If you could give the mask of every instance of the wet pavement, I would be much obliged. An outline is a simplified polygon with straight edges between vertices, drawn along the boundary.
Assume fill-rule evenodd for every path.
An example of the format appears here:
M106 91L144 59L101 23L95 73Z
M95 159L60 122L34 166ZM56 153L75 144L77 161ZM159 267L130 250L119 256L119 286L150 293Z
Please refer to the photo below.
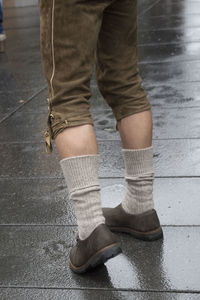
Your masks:
M42 71L39 40L39 17L37 5L18 8L13 8L10 1L4 11L7 36L6 52L0 54L0 166L0 299L4 300L53 299L108 299L169 300L173 299L188 300L200 300L200 206L199 200L200 190L200 29L200 2L191 0L139 0L139 67L152 105L155 178L153 195L164 233L164 240L150 243L137 240L126 235L118 234L124 252L96 270L82 276L72 273L68 265L69 250L75 241L77 227L72 203L69 201L63 176L59 164L59 158L55 147L52 156L46 155L43 139L43 132L46 127L47 105L47 85ZM115 130L115 121L111 111L99 92L93 72L91 84L93 94L91 98L91 110L95 125L101 159L100 178L102 201L103 206L114 206L121 202L125 189L124 172L119 135Z

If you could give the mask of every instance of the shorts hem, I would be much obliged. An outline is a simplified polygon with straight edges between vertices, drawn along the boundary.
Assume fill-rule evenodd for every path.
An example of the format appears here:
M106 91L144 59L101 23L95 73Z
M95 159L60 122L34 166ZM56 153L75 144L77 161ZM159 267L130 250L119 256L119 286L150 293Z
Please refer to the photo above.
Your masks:
M150 102L148 100L148 104L143 106L144 107L136 108L135 106L128 108L127 112L120 112L120 107L122 107L125 105L123 104L114 108L113 110L114 116L115 114L116 124L116 130L118 131L117 125L118 121L119 121L124 118L132 115L138 113L145 111L151 110L152 106Z
M52 129L52 139L55 140L55 139L59 133L63 132L65 129L78 126L89 124L94 126L94 122L92 120L88 119L89 120L79 121L65 121L61 123L56 126L57 127L56 129Z

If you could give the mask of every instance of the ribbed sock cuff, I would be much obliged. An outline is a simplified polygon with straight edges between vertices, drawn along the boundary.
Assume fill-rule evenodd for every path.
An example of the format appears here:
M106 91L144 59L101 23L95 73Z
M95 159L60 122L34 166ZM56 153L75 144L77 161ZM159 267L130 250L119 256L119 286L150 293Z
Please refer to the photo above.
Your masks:
M123 160L124 160L126 174L125 175L127 178L133 176L141 175L147 173L152 173L154 172L153 167L153 146L150 146L150 147L138 149L122 149Z
M122 206L127 213L134 214L139 214L151 209L154 208L153 193L153 182L154 178L153 161L153 148L151 145L150 147L138 149L122 149L125 166L125 178L127 183L126 192L125 196L122 202Z
M60 162L61 167L66 181L69 193L71 193L75 190L94 186L99 185L99 181L98 174L100 155L98 154L94 154L96 155L88 155L78 156L67 158L62 159Z

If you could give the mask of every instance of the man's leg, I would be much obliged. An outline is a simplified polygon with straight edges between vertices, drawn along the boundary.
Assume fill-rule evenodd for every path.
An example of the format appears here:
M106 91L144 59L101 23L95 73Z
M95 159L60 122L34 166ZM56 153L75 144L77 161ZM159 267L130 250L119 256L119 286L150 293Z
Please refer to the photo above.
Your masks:
M109 4L109 1L102 1L51 0L53 1L39 0L41 27L41 46L44 71L48 84L50 97L49 102L48 129L45 135L46 144L48 153L52 151L51 139L55 139L56 145L60 154L61 160L60 162L67 185L70 198L74 203L75 211L77 219L79 233L77 239L77 244L70 250L70 265L73 271L80 273L85 272L88 268L93 267L120 253L121 251L116 239L105 224L105 220L102 212L100 194L100 188L98 175L99 165L99 157L97 144L91 116L89 110L89 99L91 95L90 86L90 80L93 69L95 49L99 30L101 25L101 18L103 9Z
M99 37L98 43L96 68L97 80L100 91L112 109L117 121L117 129L119 130L123 146L122 152L124 160L126 173L125 176L127 184L125 197L119 207L112 209L104 209L104 214L106 218L106 223L112 227L128 228L131 226L133 230L141 232L137 237L153 239L161 237L162 233L156 212L154 209L153 192L153 181L154 177L153 162L152 133L152 126L151 105L146 96L146 92L141 85L142 81L137 66L137 0L130 1L128 0L123 1L115 0L113 4L104 10L103 25ZM152 230L156 230L155 235L151 235Z
M118 121L118 124L117 124L120 135L122 142L123 148L126 149L137 149L144 148L152 146L152 114L151 110L149 110L142 112L134 114L133 114Z
M82 125L65 129L64 131L57 135L55 139L56 145L60 155L61 159L69 157L84 155L94 154L98 154L98 149L94 127L90 124L84 124L86 125Z
M125 196L122 202L122 206L127 213L136 214L140 214L152 209L154 209L153 192L153 182L154 178L153 159L152 134L152 115L150 110L149 110L126 117L120 120L117 125L119 130L122 142L123 147L122 151L123 157L125 164L127 187Z
M86 239L97 226L101 224L105 224L105 220L102 214L100 194L100 189L98 176L99 160L98 148L94 128L91 124L87 124L66 129L56 136L55 140L61 159L61 167L62 167L70 194L70 199L74 201L76 215L78 223L79 236L82 240Z

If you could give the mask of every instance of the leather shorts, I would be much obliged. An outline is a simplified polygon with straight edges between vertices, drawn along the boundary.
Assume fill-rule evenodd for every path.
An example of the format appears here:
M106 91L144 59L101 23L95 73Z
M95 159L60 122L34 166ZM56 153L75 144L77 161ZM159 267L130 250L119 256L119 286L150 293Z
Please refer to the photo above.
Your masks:
M142 82L137 65L138 56L137 51L137 0L39 0L40 26L40 46L43 70L48 84L48 89L49 93L48 104L49 111L47 123L47 130L45 133L46 149L49 154L52 150L51 139L55 139L58 134L68 127L77 126L85 124L94 124L89 110L91 93L90 82L94 65L95 69L96 81L100 92L105 100L111 108L116 119L116 131L117 129L117 121L129 115L151 109L151 105L141 84Z

